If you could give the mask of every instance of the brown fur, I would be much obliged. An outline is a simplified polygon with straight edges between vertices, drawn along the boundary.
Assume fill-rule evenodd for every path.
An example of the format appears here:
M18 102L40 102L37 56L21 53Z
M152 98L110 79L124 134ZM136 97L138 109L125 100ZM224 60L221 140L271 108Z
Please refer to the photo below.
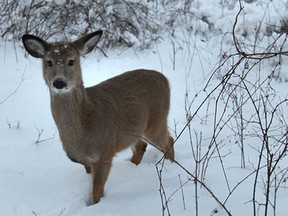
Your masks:
M93 200L96 204L104 194L104 186L107 179L114 154L128 147L132 147L133 153L131 161L135 164L139 164L146 149L147 142L153 145L165 153L165 157L173 161L174 159L173 139L169 134L167 127L167 116L169 111L170 93L168 81L161 73L154 71L141 69L127 72L89 88L84 88L82 78L80 63L80 56L89 53L96 45L101 36L102 30L86 35L74 42L49 43L35 36L29 35L23 35L23 42L27 51L33 56L43 60L43 74L50 91L52 113L59 132L63 147L69 158L84 165L87 172L92 172L93 178ZM65 87L55 87L55 80L60 80L61 85L65 82Z

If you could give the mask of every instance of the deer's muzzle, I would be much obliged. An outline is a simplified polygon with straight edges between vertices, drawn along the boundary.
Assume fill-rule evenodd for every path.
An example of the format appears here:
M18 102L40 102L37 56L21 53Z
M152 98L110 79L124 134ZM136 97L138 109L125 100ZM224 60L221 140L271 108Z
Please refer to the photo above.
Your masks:
M60 90L67 87L67 83L62 79L56 79L53 83L53 87L59 90Z

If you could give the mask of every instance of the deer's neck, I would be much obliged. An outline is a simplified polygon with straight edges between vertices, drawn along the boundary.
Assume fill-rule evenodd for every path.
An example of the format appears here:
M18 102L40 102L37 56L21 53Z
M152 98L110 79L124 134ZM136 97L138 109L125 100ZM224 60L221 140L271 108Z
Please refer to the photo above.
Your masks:
M61 94L51 93L51 108L54 119L60 133L79 134L84 125L89 121L89 114L91 113L92 105L89 99L84 87L76 87L69 92Z

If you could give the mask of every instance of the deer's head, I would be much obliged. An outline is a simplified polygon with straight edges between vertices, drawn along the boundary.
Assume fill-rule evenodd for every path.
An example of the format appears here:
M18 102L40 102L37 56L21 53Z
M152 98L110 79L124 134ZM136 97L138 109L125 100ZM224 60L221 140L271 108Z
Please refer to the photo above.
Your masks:
M94 49L98 42L102 34L102 31L97 31L86 35L73 42L60 42L50 43L36 36L26 34L22 38L23 43L26 50L30 55L36 58L41 58L43 62L43 73L45 81L49 88L52 93L63 93L68 92L72 89L83 85L80 63L80 56L84 55L90 52Z

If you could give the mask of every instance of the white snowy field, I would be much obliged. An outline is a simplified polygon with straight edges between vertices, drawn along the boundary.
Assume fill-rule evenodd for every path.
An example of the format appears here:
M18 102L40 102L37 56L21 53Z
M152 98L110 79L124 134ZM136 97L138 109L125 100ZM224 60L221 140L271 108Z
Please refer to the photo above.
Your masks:
M217 73L213 73L223 59L236 52L231 34L224 37L219 31L213 35L186 33L179 31L179 36L175 43L168 39L158 43L152 50L136 51L132 49L119 49L109 50L106 58L97 51L82 59L82 69L85 86L90 86L126 71L141 68L155 69L163 73L170 80L171 94L171 105L169 117L169 127L174 138L180 135L175 144L176 163L161 160L163 154L150 145L140 165L136 166L129 161L131 154L129 149L116 155L105 189L105 195L97 205L91 205L91 177L81 165L71 162L66 156L62 148L58 133L50 112L49 92L42 77L41 61L26 55L20 43L15 45L7 42L0 43L0 186L0 216L88 216L92 215L115 216L173 215L177 216L206 215L221 216L228 215L227 210L232 216L255 215L254 208L258 215L264 215L267 186L267 166L268 156L262 149L262 137L254 108L258 108L260 119L273 119L273 124L266 133L273 140L272 144L266 147L278 156L283 148L282 140L286 139L287 103L287 83L283 82L265 80L273 69L280 71L280 78L285 79L288 62L284 55L281 59L281 67L275 66L276 57L260 63L256 60L246 59L246 64L242 62L228 82L232 85L237 83L238 74L247 74L241 84L243 88L225 96L224 91L230 92L224 78L241 57L230 58ZM284 151L279 163L272 160L271 165L277 163L269 181L270 189L267 215L286 216L288 209L287 205L288 193L286 186L288 160ZM238 10L236 5L234 9L222 11L220 7L212 14L212 5L198 4L199 14L209 10L210 19L216 19L214 27L231 33L234 20ZM245 4L245 21L239 21L239 38L243 40L242 27L248 21L256 22L263 19L263 13L257 14L259 7L255 4ZM265 50L266 44L275 39L278 35L264 36L265 28L261 26L262 36L256 51ZM281 23L274 20L280 12L275 9L270 11L269 17L275 25ZM273 98L266 103L258 99L263 91ZM282 45L283 51L287 50L285 35L276 42ZM204 31L208 30L207 24L199 21L196 25ZM238 101L241 106L229 99L241 97ZM199 176L199 182L195 185L194 176ZM191 124L186 128L187 119L192 119ZM247 44L245 52L253 52ZM260 154L264 158L258 165ZM263 81L260 89L256 85ZM244 122L241 129L241 115ZM249 29L251 22L244 27ZM243 132L241 141L239 131ZM200 163L196 167L197 157ZM237 114L241 109L242 115ZM248 86L246 90L244 83Z

